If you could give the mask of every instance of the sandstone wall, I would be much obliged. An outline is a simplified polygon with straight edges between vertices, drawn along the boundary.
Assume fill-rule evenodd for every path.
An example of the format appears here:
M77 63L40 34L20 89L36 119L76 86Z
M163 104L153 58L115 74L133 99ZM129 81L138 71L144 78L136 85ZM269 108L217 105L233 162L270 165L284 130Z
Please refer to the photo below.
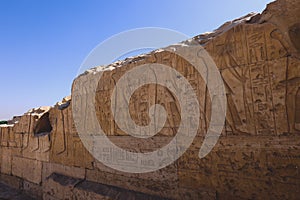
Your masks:
M260 199L264 198L279 199L298 199L300 194L300 69L300 6L298 0L279 0L270 4L262 14L252 14L225 24L214 32L197 36L193 40L199 42L212 56L218 67L225 85L228 106L224 130L212 152L202 159L198 157L199 149L203 141L209 120L211 104L202 78L191 66L189 62L167 51L160 50L114 63L108 67L114 70L105 71L97 89L95 106L99 123L112 141L119 146L129 150L142 151L151 151L164 145L175 136L180 120L178 102L171 92L164 87L151 84L141 87L134 93L130 103L130 112L133 119L138 125L147 125L149 121L148 112L151 105L158 103L164 106L168 113L167 121L162 131L149 141L142 141L126 134L116 125L110 110L112 89L125 72L144 63L159 63L168 65L181 72L194 88L204 111L199 118L201 122L197 136L188 151L173 164L155 172L140 174L123 173L107 167L93 158L83 145L76 130L72 115L71 98L66 98L53 107L44 107L32 110L25 114L14 125L0 125L0 149L1 181L34 194L36 198L53 199L126 199L130 198L143 199L169 198L174 199ZM93 73L87 73L74 80L87 79Z

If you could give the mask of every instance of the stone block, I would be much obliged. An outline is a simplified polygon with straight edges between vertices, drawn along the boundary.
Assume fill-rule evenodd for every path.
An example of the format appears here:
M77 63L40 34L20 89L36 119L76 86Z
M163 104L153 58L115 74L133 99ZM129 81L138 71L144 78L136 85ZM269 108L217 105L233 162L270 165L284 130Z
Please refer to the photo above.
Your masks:
M71 106L70 106L62 110L61 110L56 107L50 110L50 120L52 124L53 129L51 133L51 145L50 158L50 162L53 162L69 166L73 166L92 169L92 164L94 160L93 158L83 145L77 133L74 129Z
M34 134L30 134L26 133L27 134L23 134L23 139L22 156L31 159L35 159L41 161L48 162L49 160L50 150L51 146L50 141L50 135L46 134L48 135L35 136Z
M41 162L37 160L33 160L31 159L14 156L12 160L12 174L19 177L36 184L40 184L42 179L42 162Z
M1 166L1 173L9 175L11 175L12 169L12 149L8 147L1 147L2 151Z

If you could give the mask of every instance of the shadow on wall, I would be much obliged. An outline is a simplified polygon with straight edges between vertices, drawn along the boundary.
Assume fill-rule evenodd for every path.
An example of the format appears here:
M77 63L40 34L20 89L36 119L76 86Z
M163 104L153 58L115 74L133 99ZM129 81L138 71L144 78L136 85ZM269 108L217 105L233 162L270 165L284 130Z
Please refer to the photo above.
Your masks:
M42 115L42 117L38 120L37 124L34 129L34 135L36 136L40 136L49 134L52 130L52 128L49 118L49 112L46 112L46 113Z

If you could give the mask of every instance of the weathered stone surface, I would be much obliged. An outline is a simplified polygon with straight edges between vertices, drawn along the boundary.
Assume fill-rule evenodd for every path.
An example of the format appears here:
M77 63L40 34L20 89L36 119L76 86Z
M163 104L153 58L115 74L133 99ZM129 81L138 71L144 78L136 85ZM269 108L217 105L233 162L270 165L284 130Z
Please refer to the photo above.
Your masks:
M17 135L14 131L14 126L12 125L0 125L0 131L1 137L0 142L1 140L1 146L4 147L9 147L20 148L22 144L22 135L18 134Z
M145 194L138 192L128 190L118 187L98 183L75 178L62 175L60 174L54 173L49 176L45 182L44 193L43 199L84 199L88 200L117 199L138 199L144 200L165 199L158 196L154 196Z
M177 179L172 181L178 196L183 196L186 190L192 198L198 197L196 191L209 191L213 194L249 199L254 198L272 196L272 198L296 198L298 190L291 193L288 184L296 188L300 181L296 173L298 168L299 144L298 140L300 115L297 113L300 108L300 65L297 34L298 30L300 7L295 0L283 0L271 3L263 14L251 14L224 25L213 33L200 35L194 38L210 53L221 73L226 89L228 105L225 128L217 146L207 157L199 160L198 153L211 113L211 104L208 100L202 78L190 66L188 62L169 52L162 50L123 61L117 62L103 68L103 74L97 88L95 109L101 127L107 135L119 137L119 142L110 138L112 142L123 148L143 151L144 146L133 140L128 141L126 134L122 131L115 122L110 109L112 93L116 83L127 71L146 63L161 63L172 67L183 74L197 92L198 98L205 114L200 117L201 123L195 144L177 161ZM129 103L129 111L133 120L139 125L147 125L149 121L149 107L155 103L163 105L168 113L168 118L163 130L157 136L175 136L180 120L177 99L167 90L160 86L146 85L136 90ZM109 182L115 185L135 190L135 183L144 184L140 176L136 176L110 171L101 166L96 170L87 170L87 179L99 182ZM76 79L74 84L86 82L101 68L97 68ZM143 185L141 190L148 193L166 191L171 184L167 186L157 190L148 185ZM145 178L148 182L153 181L156 186L164 186L159 180L154 180L155 174ZM146 148L149 152L158 148L158 145ZM87 127L93 126L93 122L87 119ZM83 97L74 97L85 99L86 92L82 91ZM289 155L293 156L291 161L285 160ZM85 85L81 85L80 89L85 90ZM277 192L271 188L281 188ZM162 192L160 196L169 196ZM280 9L280 16L276 9ZM283 154L281 159L277 156ZM160 174L156 177L164 177Z
M21 149L15 148L5 147L1 147L1 173L9 175L11 175L12 169L12 159L14 156L18 156L21 155L20 150Z
M154 195L158 195L168 197L175 197L176 192L175 192L178 187L177 165L175 163L165 168L152 172L148 173L136 174L120 172L116 170L110 168L97 161L94 162L95 168L94 170L86 170L86 178L87 180L101 183L105 184L109 183L111 179L114 179L114 185L120 187L130 190L138 191ZM133 138L128 136L122 136L121 138L117 136L109 136L110 140L115 144L125 149L137 152L139 151L144 152L150 151L160 147L167 142L171 139L168 137L156 137L147 142L141 143L137 138ZM131 158L126 158L126 154L124 157L115 157L120 161L119 165L125 164L131 160ZM159 186L160 189L154 189ZM150 163L145 163L146 166Z
M12 173L13 175L24 179L34 183L39 184L41 183L42 173L42 162L37 160L34 160L26 158L21 157L13 156L12 161Z
M52 127L51 138L51 142L50 161L53 162L69 166L73 166L87 168L92 168L93 157L89 153L84 147L76 131L72 115L72 108L68 102L67 106L64 106L62 110L58 105L50 110L50 120ZM65 100L61 102L58 104L61 105Z
M44 135L38 136L38 137L32 134L25 133L24 135L23 133L23 139L22 156L31 159L35 159L41 161L45 161L45 162L49 161L50 151L50 136L48 135Z
M124 174L118 173L111 173L99 170L86 170L86 178L87 180L104 184L109 184L114 186L123 188L128 190L132 190L138 192L146 193L147 194L170 198L174 198L178 197L177 184L179 182L169 182L165 180L163 176L161 177L161 181L157 180L154 181L151 177L152 174L157 174L156 172L148 174L144 176L149 177L151 178L142 178L144 175L137 176L129 174L123 173Z
M53 173L63 174L64 175L72 177L81 179L85 179L85 170L84 168L74 167L67 166L55 163L50 163L44 162L43 164L42 179L43 181Z
M1 162L1 173L9 175L11 175L12 165L12 150L7 147L2 147L1 150L2 155Z
M149 200L153 200L158 199L162 200L165 199L158 196L153 196L134 191L126 190L122 188L101 184L94 182L87 181L83 181L76 185L76 186L73 191L75 196L79 199L95 200L110 199L117 199L119 200L124 199Z

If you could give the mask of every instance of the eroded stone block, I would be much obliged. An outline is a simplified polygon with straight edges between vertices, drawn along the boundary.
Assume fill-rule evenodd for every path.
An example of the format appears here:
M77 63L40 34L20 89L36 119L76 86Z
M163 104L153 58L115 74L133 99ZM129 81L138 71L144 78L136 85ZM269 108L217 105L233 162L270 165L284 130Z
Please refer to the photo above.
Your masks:
M19 177L29 181L36 184L40 184L42 179L42 162L41 162L37 160L33 160L31 159L14 156L13 155L12 162L12 174Z

